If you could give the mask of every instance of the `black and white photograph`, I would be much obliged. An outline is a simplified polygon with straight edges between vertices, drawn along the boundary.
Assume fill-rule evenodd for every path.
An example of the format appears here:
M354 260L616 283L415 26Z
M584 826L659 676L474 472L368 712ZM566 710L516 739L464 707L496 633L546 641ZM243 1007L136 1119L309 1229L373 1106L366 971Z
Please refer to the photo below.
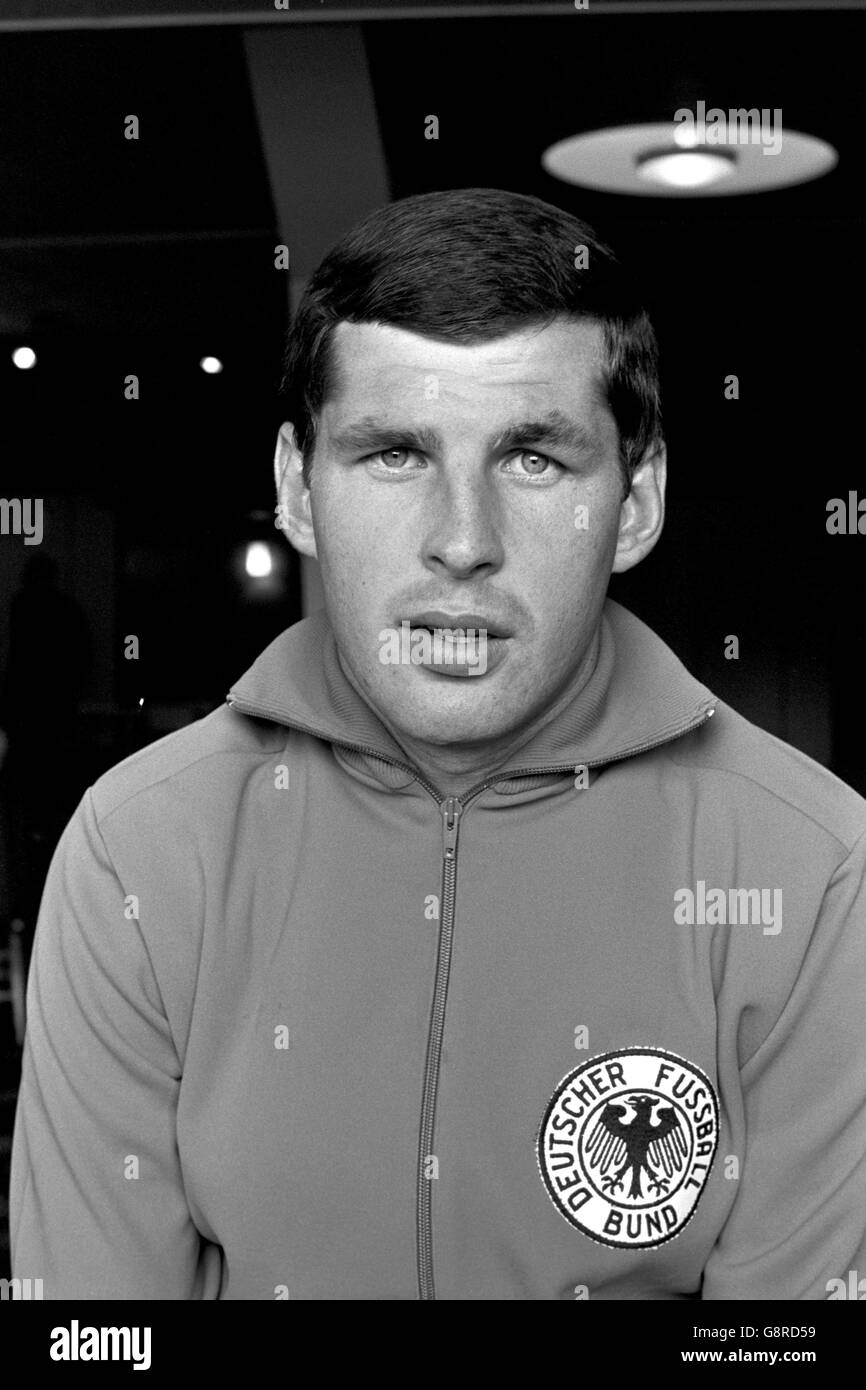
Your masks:
M866 480L861 425L866 208L861 106L866 15L848 0L394 0L3 0L0 18L0 1285L3 1303L61 1303L38 1324L5 1323L27 1367L105 1361L166 1375L185 1302L566 1301L631 1375L652 1328L654 1369L710 1362L830 1365L853 1325L814 1303L866 1300L866 636ZM593 1304L686 1303L633 1324ZM285 1338L289 1308L261 1335Z

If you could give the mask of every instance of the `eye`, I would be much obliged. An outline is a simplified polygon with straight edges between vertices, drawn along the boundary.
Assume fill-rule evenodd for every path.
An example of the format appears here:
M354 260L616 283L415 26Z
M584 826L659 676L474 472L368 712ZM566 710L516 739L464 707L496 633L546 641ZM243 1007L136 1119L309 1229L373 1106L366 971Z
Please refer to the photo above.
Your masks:
M408 471L402 466L415 451L408 447L400 446L391 446L367 456L365 461L376 463L382 460L384 469L391 472Z
M528 466L521 476L526 477L544 477L546 472L553 468L562 468L556 462L547 456L535 450L525 449L516 453L507 463L516 460L523 460L528 461Z

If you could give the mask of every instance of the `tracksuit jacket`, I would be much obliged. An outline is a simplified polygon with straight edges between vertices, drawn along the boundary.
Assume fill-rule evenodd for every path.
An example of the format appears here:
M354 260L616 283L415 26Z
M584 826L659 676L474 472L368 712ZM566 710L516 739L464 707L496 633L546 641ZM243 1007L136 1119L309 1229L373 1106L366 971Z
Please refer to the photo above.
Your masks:
M493 776L447 796L420 774L344 676L323 611L282 632L209 716L148 746L102 775L84 795L58 844L44 888L28 985L28 1019L12 1159L13 1276L43 1280L44 1298L323 1300L828 1299L835 1281L866 1274L866 1074L864 1040L866 802L824 769L713 698L645 624L608 599L593 674Z

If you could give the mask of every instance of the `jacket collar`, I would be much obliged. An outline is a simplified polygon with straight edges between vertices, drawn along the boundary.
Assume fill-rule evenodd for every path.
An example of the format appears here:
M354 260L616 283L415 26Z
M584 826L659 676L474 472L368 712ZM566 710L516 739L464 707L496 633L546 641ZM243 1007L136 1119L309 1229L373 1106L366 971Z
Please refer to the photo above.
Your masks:
M646 624L609 597L602 611L596 666L578 693L561 698L556 714L486 782L505 794L526 790L581 764L592 767L623 759L678 737L705 722L717 701L708 689L693 678L673 652ZM337 746L341 762L393 789L423 778L409 766L404 752L346 678L339 663L334 635L323 609L280 633L229 691L226 700L236 711L300 729Z

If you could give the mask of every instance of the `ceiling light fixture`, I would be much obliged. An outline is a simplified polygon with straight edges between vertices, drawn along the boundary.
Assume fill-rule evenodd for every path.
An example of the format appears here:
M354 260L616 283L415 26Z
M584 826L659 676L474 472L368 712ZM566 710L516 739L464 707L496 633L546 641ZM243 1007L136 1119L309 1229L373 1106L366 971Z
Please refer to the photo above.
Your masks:
M821 139L786 129L775 131L776 148L770 149L757 139L724 141L703 139L696 130L671 122L630 125L588 132L560 140L544 151L540 162L547 173L564 182L594 190L646 197L711 197L755 193L808 182L830 172L838 162L837 150Z

